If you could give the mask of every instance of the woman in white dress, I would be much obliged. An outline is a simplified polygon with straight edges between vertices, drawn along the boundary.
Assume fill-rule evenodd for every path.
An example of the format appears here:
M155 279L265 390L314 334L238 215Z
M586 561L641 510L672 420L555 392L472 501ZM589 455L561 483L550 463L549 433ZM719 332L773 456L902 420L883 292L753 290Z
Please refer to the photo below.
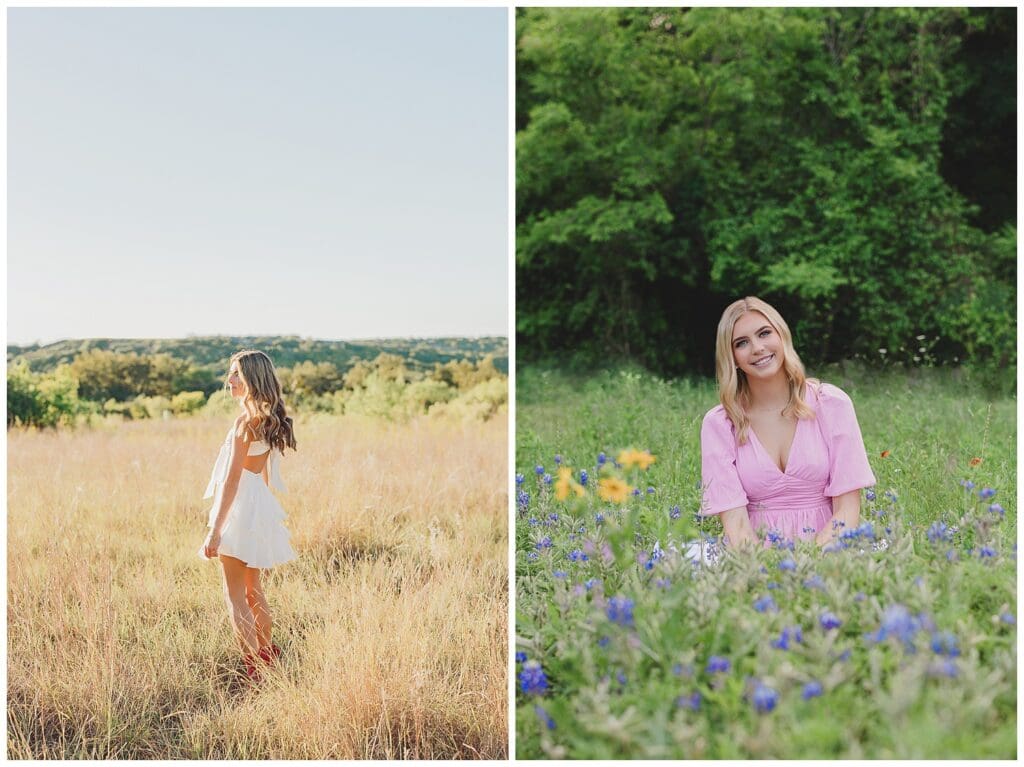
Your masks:
M287 492L280 476L279 462L284 448L297 449L292 420L286 413L281 394L281 386L270 358L262 351L246 350L231 356L227 385L243 411L229 431L221 448L205 496L214 500L208 519L209 532L198 554L205 559L219 558L223 568L225 594L234 631L242 650L247 677L252 681L260 681L260 664L272 665L279 658L281 650L271 639L272 620L260 579L261 570L285 563L296 557L284 524L285 512L269 488Z

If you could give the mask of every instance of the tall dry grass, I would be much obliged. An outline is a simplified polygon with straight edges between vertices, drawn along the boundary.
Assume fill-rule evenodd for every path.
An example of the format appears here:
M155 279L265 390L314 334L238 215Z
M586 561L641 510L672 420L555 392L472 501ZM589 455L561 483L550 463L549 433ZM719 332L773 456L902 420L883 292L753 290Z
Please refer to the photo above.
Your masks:
M230 422L204 419L137 422L73 432L8 432L8 757L13 758L503 758L507 756L507 556L506 423L456 425L423 420L401 426L347 418L310 418L298 424L299 453L288 455L281 467L291 493L281 496L299 560L269 572L264 585L275 619L274 638L284 649L281 667L256 690L238 678L239 656L228 624L219 564L198 559L209 502L200 499L217 451Z

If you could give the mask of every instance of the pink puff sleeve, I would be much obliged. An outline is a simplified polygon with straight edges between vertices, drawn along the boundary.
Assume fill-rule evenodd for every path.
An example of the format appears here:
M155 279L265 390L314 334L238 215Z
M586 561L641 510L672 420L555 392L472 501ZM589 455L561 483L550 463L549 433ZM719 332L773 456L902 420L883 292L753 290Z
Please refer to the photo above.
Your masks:
M850 491L876 485L876 479L870 467L861 433L852 402L847 394L834 385L822 384L819 395L819 416L829 452L829 479L823 495L834 497Z
M701 430L701 454L703 499L700 513L706 516L748 505L748 499L740 481L736 466L737 446L732 424L722 406L717 406L705 415Z

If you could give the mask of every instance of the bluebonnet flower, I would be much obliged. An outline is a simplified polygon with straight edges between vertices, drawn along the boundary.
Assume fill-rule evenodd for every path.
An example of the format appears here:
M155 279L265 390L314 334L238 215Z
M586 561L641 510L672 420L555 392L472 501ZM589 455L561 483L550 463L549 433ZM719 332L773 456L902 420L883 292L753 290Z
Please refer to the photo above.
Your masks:
M528 657L526 653L522 651L517 651L515 654L515 660L518 664L526 661Z
M773 689L758 682L751 698L756 710L760 713L767 713L773 710L777 704L779 697L778 693Z
M519 486L523 484L524 480L524 475L518 472L515 476L515 482L516 486Z
M820 616L819 621L822 628L827 631L839 628L842 624L842 622L834 613L827 611Z
M560 465L562 462L562 457L558 454L557 453L554 457L554 461L556 465Z
M588 482L589 476L587 470L580 470L580 485L586 486Z
M529 506L530 500L530 496L527 492L520 490L517 494L517 502L519 509L525 511Z
M762 613L768 610L775 610L778 608L770 595L766 595L756 600L753 605L755 610Z
M816 532L816 528L808 526L806 526L802 528L802 532L805 534L812 534Z
M996 490L991 488L982 488L978 493L979 498L982 500L986 500L992 498L996 494Z
M866 501L872 502L876 500L876 495L874 491L869 489L866 493Z
M935 544L943 541L947 542L951 541L953 537L953 533L944 522L936 521L928 528L926 535L929 541Z
M953 561L957 558L957 554L953 549L949 549L946 554L947 561Z
M902 605L896 604L887 608L883 616L881 625L877 632L867 634L866 637L870 642L879 643L890 637L895 637L903 642L907 650L913 652L915 648L913 642L917 633L922 627L923 622L920 616L912 616L907 608Z
M804 588L813 589L818 589L824 591L826 590L826 585L821 576L815 573L803 581Z
M946 631L933 634L931 644L931 648L936 654L945 655L952 658L960 655L960 651L956 637L951 632Z
M553 571L553 576L558 579L564 579L569 575L565 571L559 570Z
M815 697L821 696L824 691L820 682L812 680L806 683L803 687L801 696L803 700L808 700Z
M572 551L567 555L570 560L575 562L578 561L588 561L589 557L579 549L577 549Z
M944 658L930 665L928 669L928 675L935 677L955 678L959 672L957 665L952 659Z
M731 663L726 657L712 655L707 662L706 673L721 673L728 672L731 667Z
M784 539L781 532L777 530L769 530L766 535L766 540L770 543L775 544Z
M655 581L655 585L660 588L665 589L669 588L671 585L671 580L668 578L660 578Z
M887 490L884 495L887 500L894 503L898 500L897 494L893 491Z
M546 548L551 548L552 542L550 536L545 536L538 541L537 541L535 545L538 550Z
M539 557L538 553L536 551L532 551L527 554L527 559L530 561L536 561Z
M802 643L802 629L798 626L793 627L787 627L782 630L779 638L772 640L771 645L773 648L787 651L790 647L791 640L797 643Z
M838 656L838 661L845 662L849 660L852 654L852 649L847 649Z
M539 476L544 474L545 472L544 467L541 465L537 465L534 470L535 474Z
M616 674L616 679L621 686L625 686L627 683L627 678L625 674L622 670L618 670Z
M530 517L528 520L528 524L532 527L538 525L539 523L538 519L535 517Z
M548 472L542 475L542 480L545 484L550 485L552 484L553 480L552 476Z
M693 711L699 711L701 706L702 698L700 692L694 692L690 695L677 697L676 702L677 707Z
M997 552L992 548L988 546L982 546L979 550L979 558L991 558L996 556Z
M1004 509L999 503L995 503L988 506L988 511L992 513L997 513L1002 517L1005 513Z
M1015 617L1012 613L1004 612L999 617L1002 622L1011 625L1015 625L1016 621Z
M681 513L680 509L678 505L677 505L671 508L669 514L671 520L680 519Z
M603 523L605 518L603 514L599 512L595 514L595 524L599 524Z
M769 590L775 590L781 588L781 585L775 582L768 582L765 587Z
M605 465L607 458L604 452L599 452L597 459L597 465L600 466Z
M854 601L859 603L866 599L866 594L863 592L857 592L854 596Z
M544 708L538 705L535 705L534 710L543 725L549 730L553 730L557 727L555 722Z
M557 522L559 519L559 515L555 512L553 512L548 514L548 520L552 522Z
M797 569L797 565L792 558L787 557L787 558L781 561L778 566L779 569L785 571L793 571Z
M620 625L628 627L633 625L634 621L634 604L633 600L622 596L614 596L609 601L606 610L606 614L609 620Z
M633 497L634 496L638 496L642 493L641 492L639 488L634 488L632 492Z
M518 676L521 691L525 694L542 694L548 689L548 681L540 663L534 660L525 662Z
M683 666L679 663L675 663L672 668L672 673L676 676L682 676Z
M961 484L967 491L971 490L976 486L973 482L969 480L961 480Z
M584 586L588 591L592 589L595 585L599 585L601 583L600 579L592 578L585 581Z
M654 494L655 492L655 488L651 486L650 485L647 489L647 494Z

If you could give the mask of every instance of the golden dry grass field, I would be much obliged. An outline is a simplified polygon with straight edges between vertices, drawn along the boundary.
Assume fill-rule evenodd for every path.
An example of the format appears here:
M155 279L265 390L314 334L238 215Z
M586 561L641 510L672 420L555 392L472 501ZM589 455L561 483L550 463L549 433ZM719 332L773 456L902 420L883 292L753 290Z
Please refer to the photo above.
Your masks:
M239 660L224 604L219 564L198 559L209 502L201 497L231 417L141 421L74 431L8 431L8 756L12 758L208 758L212 759L501 758L507 757L507 426L504 420L456 425L425 419L402 425L347 417L298 418L298 453L288 453L281 466L290 493L281 495L298 560L269 572L263 580L275 621L274 640L283 647L282 665L257 690L239 681Z

